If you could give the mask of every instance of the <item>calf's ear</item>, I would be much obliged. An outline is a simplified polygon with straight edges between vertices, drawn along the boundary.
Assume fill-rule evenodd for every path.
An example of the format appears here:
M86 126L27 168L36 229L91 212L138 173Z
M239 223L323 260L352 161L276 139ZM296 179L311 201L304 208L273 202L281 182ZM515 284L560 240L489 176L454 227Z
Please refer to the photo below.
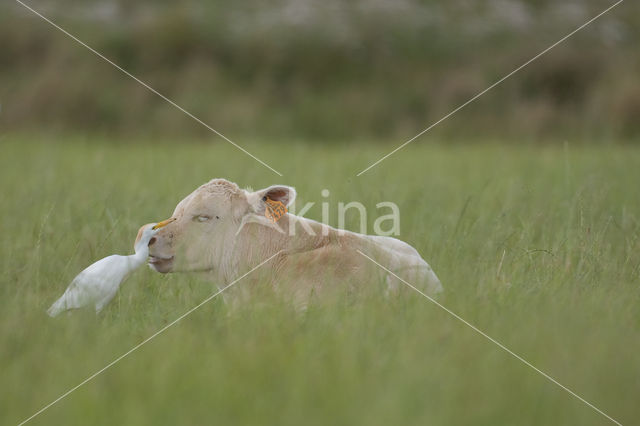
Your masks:
M280 185L274 185L267 188L250 193L248 197L249 203L255 212L260 212L264 210L267 198L272 200L282 202L286 207L293 203L296 197L296 190L292 187Z

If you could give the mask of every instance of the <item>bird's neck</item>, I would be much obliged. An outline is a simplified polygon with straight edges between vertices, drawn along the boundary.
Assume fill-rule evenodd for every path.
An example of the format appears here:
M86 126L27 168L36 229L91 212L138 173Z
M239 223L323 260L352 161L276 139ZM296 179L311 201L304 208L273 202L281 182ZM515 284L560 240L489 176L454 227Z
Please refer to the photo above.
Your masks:
M137 264L141 264L145 262L146 261L149 254L149 250L147 245L145 243L144 245L140 244L134 247L135 251L135 254L131 256L132 260Z

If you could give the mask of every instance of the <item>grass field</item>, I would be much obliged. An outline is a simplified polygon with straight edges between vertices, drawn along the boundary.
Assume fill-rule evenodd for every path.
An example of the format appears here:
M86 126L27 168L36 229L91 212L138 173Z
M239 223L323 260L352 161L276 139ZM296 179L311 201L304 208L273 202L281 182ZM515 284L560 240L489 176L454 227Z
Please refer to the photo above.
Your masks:
M634 424L639 417L640 373L640 149L629 146L580 147L569 144L542 147L490 144L451 147L421 139L357 179L354 175L390 148L367 145L316 147L295 143L239 142L284 174L282 179L224 142L177 144L170 141L109 144L107 140L69 140L3 136L0 163L0 366L0 422L17 424L212 293L216 285L187 274L161 275L144 268L133 275L101 316L83 310L51 320L44 312L81 268L110 253L129 253L139 225L168 217L179 200L209 178L224 177L254 189L278 183L296 186L300 201L322 201L320 190L329 189L332 214L339 201L361 201L374 212L377 201L395 201L401 209L401 238L415 246L440 276L446 290L439 301L623 424ZM183 424L363 425L402 424L457 425L599 425L611 422L417 294L399 301L370 296L353 303L316 304L303 315L274 299L229 314L221 299L215 299L31 421L35 424L98 425ZM320 219L319 203L307 216Z

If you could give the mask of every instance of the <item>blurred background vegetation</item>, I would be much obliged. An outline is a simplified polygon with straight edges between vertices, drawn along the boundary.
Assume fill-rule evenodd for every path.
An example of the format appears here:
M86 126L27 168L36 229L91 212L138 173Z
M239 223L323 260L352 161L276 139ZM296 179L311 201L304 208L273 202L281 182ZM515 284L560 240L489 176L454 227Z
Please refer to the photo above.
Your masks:
M227 2L220 1L30 0L30 5L230 138L297 138L316 141L373 140L397 143L408 139L612 4L614 1L432 0L287 0ZM498 139L515 141L637 141L640 134L640 49L640 3L627 1L438 127L428 136L448 140ZM4 131L84 132L115 136L144 134L210 138L211 133L13 1L0 4L0 128Z

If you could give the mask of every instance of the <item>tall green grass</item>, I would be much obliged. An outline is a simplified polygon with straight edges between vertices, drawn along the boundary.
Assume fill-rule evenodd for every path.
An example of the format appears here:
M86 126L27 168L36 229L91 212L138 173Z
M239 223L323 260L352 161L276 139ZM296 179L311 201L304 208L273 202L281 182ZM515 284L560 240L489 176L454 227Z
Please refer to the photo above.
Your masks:
M396 201L401 210L401 238L415 246L434 268L446 288L439 301L624 424L633 424L639 416L640 282L640 150L632 147L517 147L488 143L472 146L447 146L418 141L356 179L355 174L385 153L385 147L367 145L320 147L296 143L248 142L245 147L286 175L282 179L226 143L190 144L154 140L134 144L78 139L68 141L4 136L0 161L0 381L0 420L6 425L21 421L211 294L216 285L190 274L161 275L144 268L132 276L100 317L83 310L51 320L44 312L78 271L104 255L130 252L139 225L167 217L181 198L208 179L221 176L256 189L280 182L297 187L300 201L329 202L334 216L338 201L361 201L374 213L377 201ZM473 425L608 424L606 419L416 293L394 301L370 294L358 300L317 303L302 315L273 297L230 313L218 297L34 419L32 424L285 424L390 424ZM322 214L318 203L308 215L318 220ZM319 195L324 188L332 192L326 200ZM354 216L348 226L358 229Z

